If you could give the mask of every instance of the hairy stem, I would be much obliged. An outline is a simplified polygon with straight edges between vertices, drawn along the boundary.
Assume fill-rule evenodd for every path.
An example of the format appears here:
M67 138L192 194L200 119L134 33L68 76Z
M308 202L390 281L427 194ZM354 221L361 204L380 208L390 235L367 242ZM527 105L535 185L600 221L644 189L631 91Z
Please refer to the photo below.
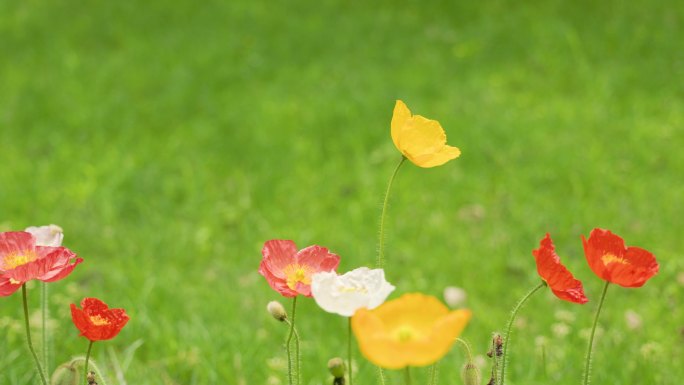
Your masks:
M505 384L505 371L506 365L508 358L507 351L508 353L508 347L510 344L510 338L513 324L518 312L526 302L533 294L546 285L547 284L543 281L536 286L525 295L517 304L512 311L510 318L507 325L506 333L504 336L503 352L501 364L501 368L500 381L502 385Z
M599 317L605 298L608 287L610 282L606 281L606 283L603 289L592 327L588 348L585 361L584 375L583 380L583 385L588 385L590 382L590 378L591 364L593 345L594 339Z
M379 237L378 242L378 255L376 265L379 269L384 267L384 244L385 232L384 227L387 207L392 186L395 178L400 168L403 164L407 158L402 156L401 160L396 167L390 179L389 180L383 203L380 221Z

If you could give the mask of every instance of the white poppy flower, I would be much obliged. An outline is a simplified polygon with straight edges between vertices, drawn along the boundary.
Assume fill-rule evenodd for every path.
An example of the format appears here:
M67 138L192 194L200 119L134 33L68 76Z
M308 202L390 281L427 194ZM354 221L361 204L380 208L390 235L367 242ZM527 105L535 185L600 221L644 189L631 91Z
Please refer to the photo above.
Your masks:
M360 308L374 309L382 304L395 287L386 281L383 269L370 269L366 267L361 267L339 276L334 272L321 272L312 275L311 291L316 302L324 311L350 317Z
M63 232L62 228L56 225L53 224L45 226L38 226L40 227L33 226L26 228L25 231L31 233L36 240L36 246L42 246L57 247L61 246L63 238Z

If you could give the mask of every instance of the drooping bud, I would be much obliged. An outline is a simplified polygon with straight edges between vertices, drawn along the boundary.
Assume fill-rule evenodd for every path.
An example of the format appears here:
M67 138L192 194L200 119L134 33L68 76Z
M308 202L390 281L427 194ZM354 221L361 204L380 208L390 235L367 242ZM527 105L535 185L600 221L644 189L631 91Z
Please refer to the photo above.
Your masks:
M464 385L480 385L480 374L479 370L476 365L472 362L467 362L463 367L461 373L462 379Z
M267 309L270 314L277 320L281 322L284 322L287 318L287 313L283 305L276 301L272 301L267 304Z
M343 359L338 357L334 357L328 361L328 368L333 377L337 379L340 378L344 378L345 370L346 370L346 366Z
M87 384L90 385L98 385L98 384L95 377L96 373L93 371L89 371L87 377Z
M80 373L75 366L71 365L67 363L59 366L53 373L50 381L51 385L80 385Z

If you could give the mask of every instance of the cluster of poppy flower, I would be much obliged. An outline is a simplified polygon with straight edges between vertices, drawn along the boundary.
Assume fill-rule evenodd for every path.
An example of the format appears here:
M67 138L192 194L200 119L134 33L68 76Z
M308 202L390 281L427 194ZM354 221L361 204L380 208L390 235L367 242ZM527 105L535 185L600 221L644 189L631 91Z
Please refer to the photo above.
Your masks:
M340 275L336 271L340 258L322 246L310 246L298 251L294 242L287 240L270 240L264 244L259 273L264 276L271 287L283 296L296 299L300 295L313 298L323 310L350 318L350 324L361 352L370 362L382 368L395 369L432 365L447 353L471 318L471 312L465 309L452 311L434 297L418 293L409 293L389 302L383 302L395 288L385 280L384 270L362 267ZM403 161L407 159L419 167L435 167L460 156L460 149L446 145L446 136L439 122L412 113L400 99L395 106L391 123L391 138L403 157L390 180L381 217L378 266L383 266L383 227L387 198L394 178ZM608 284L612 283L625 287L639 287L658 272L659 267L652 253L637 247L626 247L623 239L607 230L593 229L588 239L582 238L586 260L594 273ZM497 350L502 350L501 370L494 369L490 384L503 384L505 380L506 353L509 343L510 328L517 312L531 295L546 285L559 299L580 304L588 302L582 285L561 262L550 235L546 235L540 242L539 248L532 251L542 282L520 301L514 310L504 339L499 337ZM593 343L592 330L585 371L585 384L588 383L589 364ZM280 321L288 317L280 304L275 314L270 303L269 309ZM605 295L604 290L593 326L594 331Z
M25 311L27 315L26 283L32 280L38 280L44 282L54 282L65 278L84 260L67 248L62 246L63 235L61 227L53 225L48 226L30 227L24 231L8 232L0 233L0 296L9 296L21 288L23 293ZM71 303L72 321L82 336L86 337L91 342L112 339L118 334L128 321L129 317L123 309L111 309L103 302L96 298L84 298L81 302L81 309ZM30 350L33 355L42 382L47 385L45 374L38 360L31 342L27 319L27 338ZM87 358L85 367L87 373Z

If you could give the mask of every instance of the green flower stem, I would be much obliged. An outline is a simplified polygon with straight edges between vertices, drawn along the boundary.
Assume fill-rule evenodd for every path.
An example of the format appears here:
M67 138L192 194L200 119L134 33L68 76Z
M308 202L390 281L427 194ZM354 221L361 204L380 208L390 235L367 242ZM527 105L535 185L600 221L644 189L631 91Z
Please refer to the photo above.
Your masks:
M90 341L89 344L85 358L84 369L84 379L86 384L88 384L88 370L89 360L92 348L94 341Z
M380 224L378 246L378 257L375 265L379 268L383 268L384 264L384 226L386 215L386 211L391 190L394 180L400 168L403 164L407 158L402 156L401 160L396 167L389 181L383 203L382 211L380 220Z
M50 341L49 336L48 325L47 325L49 316L48 299L48 286L46 282L41 282L41 316L42 337L43 359L43 364L47 372L49 372L50 365L49 364L49 343Z
M296 384L299 384L299 336L295 329L295 319L296 313L297 295L293 299L291 317L288 322L290 329L288 335L286 344L288 359L288 375L289 385L294 385L293 377L296 377ZM291 350L291 342L293 335L296 335L295 342L295 350L296 374L293 376L293 362Z
M472 352L470 347L468 343L464 340L460 338L456 338L456 342L460 343L464 348L466 352L467 356L469 362L472 362L473 358L472 357Z
M429 385L436 385L437 381L438 366L438 362L435 363L429 367Z
M378 371L377 370L378 374L379 381L381 385L386 385L386 383L384 374L384 370L380 367L379 366L377 367Z
M411 380L410 366L406 366L405 369L405 385L411 385L412 381Z
M593 346L596 328L598 323L599 316L604 302L608 287L610 282L606 281L606 283L603 289L599 303L594 320L591 332L585 363L583 382L583 385L589 385L590 381L591 362Z
M100 370L94 361L89 361L89 368L93 368L92 369L96 374L100 382L98 383L101 385L107 385L107 383ZM72 359L67 365L73 368L77 368L75 367L80 364L85 364L85 357L77 357L73 359ZM87 382L87 378L86 376L86 380Z
M347 346L348 352L348 373L349 385L353 385L352 374L352 330L351 317L348 317L348 342Z
M510 344L510 339L512 327L513 324L518 312L530 297L536 292L543 287L546 286L546 282L542 281L541 283L536 286L525 295L517 304L512 311L507 327L506 334L504 335L503 354L501 365L501 369L500 380L502 385L505 384L505 370L508 356L507 355L508 347Z
M27 294L26 285L25 282L22 286L22 290L23 306L25 321L26 334L28 347L32 355L36 365L41 381L43 385L48 385L45 374L41 366L40 361L36 353L31 340L29 320L28 307Z

